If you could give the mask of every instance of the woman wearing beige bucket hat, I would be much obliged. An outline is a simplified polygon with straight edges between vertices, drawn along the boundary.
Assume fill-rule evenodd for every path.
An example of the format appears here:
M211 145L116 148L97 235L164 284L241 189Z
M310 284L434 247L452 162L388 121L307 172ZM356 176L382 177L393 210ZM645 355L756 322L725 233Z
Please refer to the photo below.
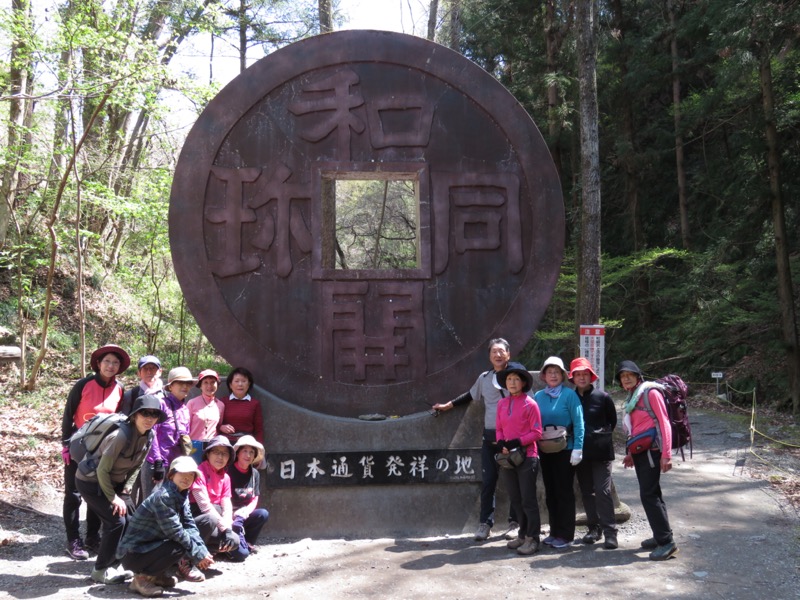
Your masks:
M190 495L190 507L204 543L211 548L213 552L225 554L236 550L239 544L239 536L232 531L233 517L231 482L227 469L234 457L233 448L225 436L220 435L209 440L204 449L202 462L197 466L200 474L193 484Z
M235 460L228 468L231 484L233 512L233 530L239 534L240 540L239 548L230 553L232 559L237 561L245 559L248 555L256 552L256 544L260 533L269 518L269 512L264 508L258 508L260 484L260 475L257 468L264 458L264 447L253 436L245 435L238 439L234 447Z
M540 371L540 377L546 385L545 389L537 391L534 397L540 409L543 427L542 438L539 443L540 466L545 490L545 498L549 517L550 533L542 543L558 549L566 548L572 544L575 535L576 517L574 490L574 468L582 459L584 424L581 402L576 393L564 384L567 376L563 361L558 356L551 356L545 360Z
M161 400L161 409L166 415L166 419L155 427L155 439L142 471L141 482L143 499L149 496L156 484L164 479L165 469L176 457L190 454L192 450L191 440L189 434L189 411L185 404L189 391L196 381L187 367L179 366L170 370L164 396Z

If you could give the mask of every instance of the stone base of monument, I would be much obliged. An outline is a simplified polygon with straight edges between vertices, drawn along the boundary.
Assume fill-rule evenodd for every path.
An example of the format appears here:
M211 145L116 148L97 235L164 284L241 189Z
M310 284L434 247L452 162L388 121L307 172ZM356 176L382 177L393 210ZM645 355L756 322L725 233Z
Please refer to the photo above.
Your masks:
M264 403L267 469L262 472L262 504L270 511L269 536L285 537L349 538L472 534L478 527L480 501L480 443L483 421L483 407L479 402L433 417L425 408L416 415L372 421L334 417L306 410L276 397L261 389L255 389L252 394ZM504 531L508 513L508 497L499 484L494 533ZM628 519L631 512L621 503L614 492L619 522ZM541 478L538 487L543 526L548 521ZM580 495L576 484L577 511L581 514Z

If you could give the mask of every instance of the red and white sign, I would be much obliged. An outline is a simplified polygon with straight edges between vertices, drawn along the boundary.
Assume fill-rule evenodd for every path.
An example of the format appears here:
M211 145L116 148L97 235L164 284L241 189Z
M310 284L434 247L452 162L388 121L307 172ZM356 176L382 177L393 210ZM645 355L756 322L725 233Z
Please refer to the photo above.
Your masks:
M602 325L580 325L579 329L580 335L580 355L588 359L599 379L594 383L595 388L603 391L605 378L604 374L605 352L605 327Z

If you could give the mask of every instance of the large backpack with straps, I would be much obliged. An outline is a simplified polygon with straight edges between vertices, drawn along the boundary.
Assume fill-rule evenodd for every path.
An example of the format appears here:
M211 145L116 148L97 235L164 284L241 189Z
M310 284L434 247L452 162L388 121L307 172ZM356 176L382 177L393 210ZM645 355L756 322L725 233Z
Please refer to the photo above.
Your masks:
M118 429L122 423L127 423L129 416L121 413L101 413L88 420L70 437L69 446L69 451L71 459L79 463L88 455L94 454L98 449L105 438L112 432Z
M678 375L670 374L654 381L664 397L668 419L671 425L672 441L671 448L675 450L679 449L683 460L685 460L684 447L688 445L691 459L693 453L691 429L687 409L688 386ZM646 392L644 398L644 404L651 417L655 420L655 415L650 406Z

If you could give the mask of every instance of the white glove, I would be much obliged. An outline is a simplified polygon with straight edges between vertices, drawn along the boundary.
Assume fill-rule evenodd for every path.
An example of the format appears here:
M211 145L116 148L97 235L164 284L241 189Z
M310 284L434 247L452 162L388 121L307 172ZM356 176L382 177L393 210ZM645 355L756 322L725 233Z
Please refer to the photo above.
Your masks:
M576 466L582 461L583 455L582 450L578 449L572 450L570 459L570 463L572 466Z

